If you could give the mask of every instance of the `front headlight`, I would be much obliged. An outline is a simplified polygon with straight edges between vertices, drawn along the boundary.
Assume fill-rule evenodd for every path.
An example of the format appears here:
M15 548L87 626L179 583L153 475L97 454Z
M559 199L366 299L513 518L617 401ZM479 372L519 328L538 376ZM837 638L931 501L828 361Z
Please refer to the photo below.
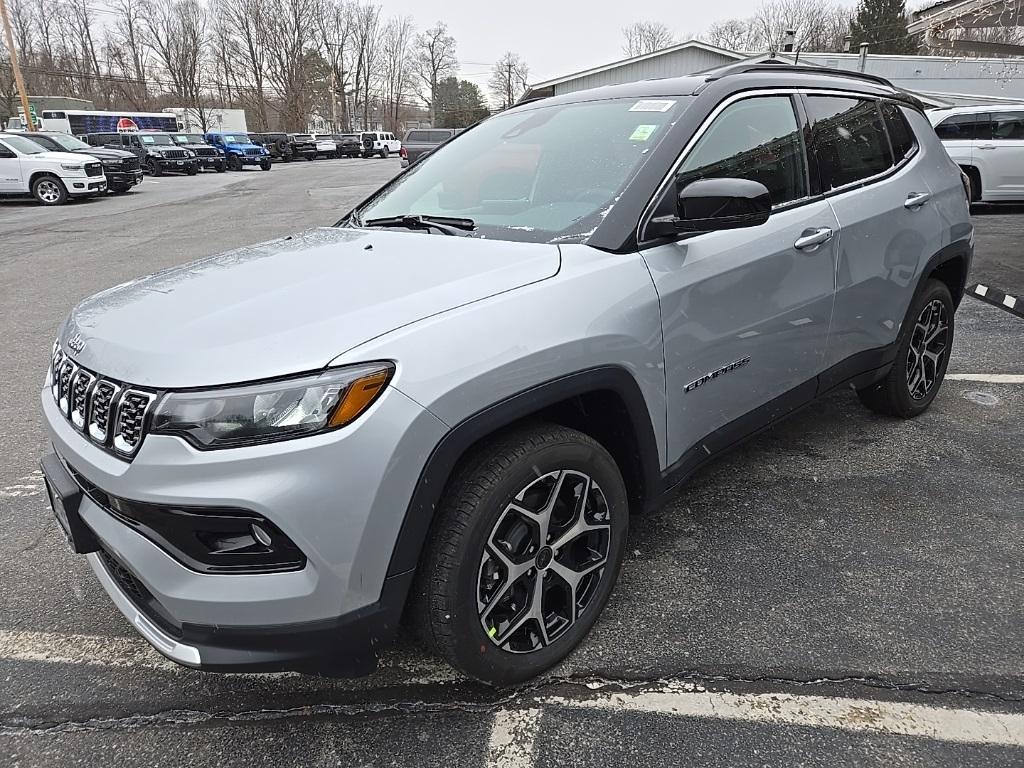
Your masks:
M394 372L394 364L387 362L377 362L332 369L320 373L292 379L196 392L172 392L163 397L154 414L151 433L180 435L200 449L237 447L294 438L346 426L364 413L386 387Z
M83 164L66 164L62 163L61 168L66 171L83 171Z
M106 167L118 168L121 164L121 160L117 159L105 159L101 161L103 166Z
M186 150L187 157L191 158L195 158L197 156L195 152L191 150L187 149Z

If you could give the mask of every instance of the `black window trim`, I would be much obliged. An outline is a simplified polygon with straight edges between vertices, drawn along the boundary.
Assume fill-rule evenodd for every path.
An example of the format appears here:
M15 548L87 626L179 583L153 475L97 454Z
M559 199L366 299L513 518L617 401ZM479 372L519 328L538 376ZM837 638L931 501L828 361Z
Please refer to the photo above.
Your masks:
M808 203L821 196L814 194L814 187L811 183L808 147L805 143L809 127L803 105L798 97L802 89L793 87L779 88L751 89L734 93L719 102L708 114L690 139L686 143L668 172L645 207L636 230L637 246L638 250L663 244L676 238L657 237L645 238L646 228L656 210L659 201L673 182L680 167L717 117L732 104L746 99L788 95L800 135L804 162L805 181L809 194L805 196L772 207L772 214L788 210Z
M828 191L821 190L816 151L812 151L812 132L806 100L811 96L827 96L874 101L885 132L891 162L895 159L881 106L882 101L894 103L898 107L907 106L906 102L896 98L850 90L826 88L811 88L795 86L745 90L734 93L725 98L711 110L686 144L646 205L636 229L637 251L658 246L679 239L666 237L644 238L645 230L663 194L677 174L678 169L717 116L731 104L747 98L788 94L794 102L794 110L801 127L801 137L806 169L811 175L808 196L787 202L772 208L772 214L785 211L868 186L891 177L920 155L920 142L909 120L907 124L914 139L914 149L899 162L895 162L885 171Z

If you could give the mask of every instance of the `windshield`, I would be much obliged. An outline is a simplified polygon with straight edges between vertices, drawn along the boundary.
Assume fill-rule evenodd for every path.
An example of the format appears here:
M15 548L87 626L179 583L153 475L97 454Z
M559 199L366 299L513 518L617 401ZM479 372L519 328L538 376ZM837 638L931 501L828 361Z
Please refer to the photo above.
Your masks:
M1 138L8 146L22 154L29 155L41 153L47 150L33 141L19 136L6 135Z
M173 145L173 142L170 136L162 135L140 135L141 142L148 145Z
M201 144L205 143L203 139L199 135L183 134L174 134L172 137L173 141L179 144Z
M64 150L73 151L91 148L88 144L68 135L49 135L49 138L56 143Z
M224 143L233 144L245 144L249 143L248 136L244 135L224 134L222 137Z
M657 100L618 99L549 106L495 116L455 138L417 164L356 212L355 223L407 214L467 218L476 222L478 234L493 238L539 242L583 240L593 232L689 99L677 97Z

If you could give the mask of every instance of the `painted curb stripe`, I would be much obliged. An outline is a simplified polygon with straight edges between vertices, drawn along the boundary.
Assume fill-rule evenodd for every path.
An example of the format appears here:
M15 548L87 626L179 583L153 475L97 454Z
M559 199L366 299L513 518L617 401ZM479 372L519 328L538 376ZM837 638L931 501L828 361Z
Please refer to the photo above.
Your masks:
M1015 296L1006 294L998 290L979 283L967 288L966 294L978 300L1004 310L1024 320L1024 301Z

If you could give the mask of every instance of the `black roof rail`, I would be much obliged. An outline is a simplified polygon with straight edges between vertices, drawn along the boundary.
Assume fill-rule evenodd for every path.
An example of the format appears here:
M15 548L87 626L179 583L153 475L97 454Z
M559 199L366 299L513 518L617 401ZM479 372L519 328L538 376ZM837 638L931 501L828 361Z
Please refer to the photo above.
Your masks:
M732 75L751 72L784 72L826 75L864 80L898 90L889 80L880 76L865 73L832 68L788 63L768 60L760 62L740 63L723 67L706 72L708 82Z

